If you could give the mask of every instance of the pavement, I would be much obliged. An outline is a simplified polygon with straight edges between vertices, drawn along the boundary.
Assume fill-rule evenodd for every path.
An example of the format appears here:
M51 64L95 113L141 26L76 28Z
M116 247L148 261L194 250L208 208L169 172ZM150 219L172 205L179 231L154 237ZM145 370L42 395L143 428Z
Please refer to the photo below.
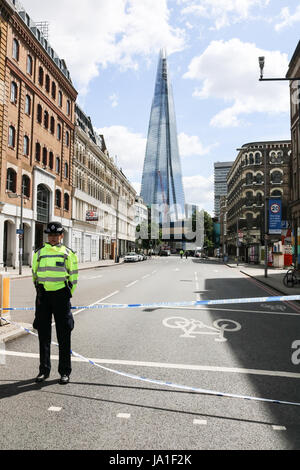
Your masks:
M260 282L272 288L280 295L300 295L300 283L298 287L287 288L283 284L283 278L288 269L276 268L269 267L267 279L265 276L265 269L263 265L248 265L250 264L231 262L225 264L232 269L237 269L244 274L255 279ZM4 324L0 325L0 344L11 341L27 333L19 327L11 324ZM82 263L78 265L79 270L85 270L95 268L103 268L107 267L118 266L114 261L108 260L106 261L102 261ZM0 271L0 274L3 274L11 279L18 279L31 277L31 268L23 266L22 275L19 275L17 271L10 268L6 271ZM22 323L20 327L32 329L32 325ZM8 320L10 320L10 315L3 315ZM223 261L216 259L213 260L218 261L223 264ZM119 264L123 264L123 260L121 260Z

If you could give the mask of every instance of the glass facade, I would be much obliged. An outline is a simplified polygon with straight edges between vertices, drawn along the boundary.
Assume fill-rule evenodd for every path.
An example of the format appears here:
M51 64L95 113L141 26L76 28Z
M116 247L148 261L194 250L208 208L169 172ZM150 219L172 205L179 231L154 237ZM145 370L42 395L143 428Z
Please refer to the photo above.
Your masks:
M172 88L169 78L166 55L164 51L161 51L159 61L155 88L155 92L151 111L146 152L142 181L141 195L146 205L168 205L170 209L170 215L172 219L178 219L184 212L184 207L185 201L182 180L181 164L179 155L177 133L177 128Z

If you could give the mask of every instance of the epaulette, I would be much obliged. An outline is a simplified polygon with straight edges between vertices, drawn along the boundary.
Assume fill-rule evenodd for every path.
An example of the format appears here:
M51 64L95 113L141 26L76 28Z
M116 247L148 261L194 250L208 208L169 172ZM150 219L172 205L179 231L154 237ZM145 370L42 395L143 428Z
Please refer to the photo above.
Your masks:
M35 253L37 253L46 246L44 244L43 246L35 250Z
M74 254L76 254L76 252L69 247L65 245L64 245L66 248Z

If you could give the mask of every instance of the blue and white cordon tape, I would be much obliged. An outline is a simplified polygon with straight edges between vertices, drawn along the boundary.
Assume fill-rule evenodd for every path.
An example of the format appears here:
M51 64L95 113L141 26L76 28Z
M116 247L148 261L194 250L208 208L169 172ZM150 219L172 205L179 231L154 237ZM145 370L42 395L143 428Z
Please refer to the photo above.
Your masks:
M94 366L111 373L135 380L184 390L191 392L221 397L237 398L246 400L277 404L295 406L300 406L300 402L293 402L278 400L242 395L226 393L194 387L177 384L135 375L116 370L100 365L89 359L71 350L72 355ZM294 300L300 300L300 295L296 295L292 296L270 297L235 299L213 300L190 302L162 303L142 304L102 304L84 307L72 307L73 310L80 309L89 309L108 308L112 309L129 308L138 308L184 306L215 305L226 304L258 303L259 302L282 302ZM38 335L30 330L21 326L19 324L0 317L0 320L4 321L9 324L15 325L29 334L38 337ZM26 310L36 310L33 308L2 308L1 310L7 311ZM51 344L58 346L57 343L52 342Z
M300 300L300 295L292 295L290 296L260 297L252 298L230 299L212 300L190 301L169 302L151 303L120 304L95 304L91 306L79 306L71 307L72 310L105 309L110 309L151 308L173 307L180 306L184 307L210 305L240 304L253 303L282 302L286 302ZM32 311L36 309L33 307L21 307L17 308L0 308L0 310L7 312L12 311Z

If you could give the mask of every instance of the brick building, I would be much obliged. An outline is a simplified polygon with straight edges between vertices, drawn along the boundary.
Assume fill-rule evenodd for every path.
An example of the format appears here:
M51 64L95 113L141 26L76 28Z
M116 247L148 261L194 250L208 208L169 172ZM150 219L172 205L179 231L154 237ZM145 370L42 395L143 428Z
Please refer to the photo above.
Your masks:
M290 84L291 120L292 157L290 164L291 165L290 172L290 202L289 206L290 212L290 216L293 232L294 257L294 261L299 267L300 259L300 107L299 103L300 99L300 80L292 80L293 77L300 77L300 41L299 41L291 60L289 66L287 77L291 79Z
M239 248L241 258L246 261L257 263L261 260L261 253L260 248L264 243L264 234L265 182L267 190L266 197L281 197L283 209L283 219L288 221L288 205L290 192L289 185L289 179L291 151L291 141L286 141L254 142L243 145L228 175L227 181L228 185L227 206L227 247L230 255L236 255L238 238L240 239ZM271 248L274 241L280 240L282 236L274 236L269 243ZM267 170L265 176L265 164Z
M0 110L0 114L2 130L0 138L1 145L0 226L0 264L17 267L19 253L21 253L24 264L30 264L33 250L42 245L44 238L43 230L48 221L52 219L60 221L66 230L66 244L70 244L72 227L71 212L72 172L71 174L73 149L75 113L74 108L77 93L72 84L69 72L64 60L60 59L47 40L17 0L12 2L1 0L2 10L6 13L7 35L3 36L3 15L1 19L0 73L4 76L4 103ZM21 247L16 233L17 229L23 230Z

